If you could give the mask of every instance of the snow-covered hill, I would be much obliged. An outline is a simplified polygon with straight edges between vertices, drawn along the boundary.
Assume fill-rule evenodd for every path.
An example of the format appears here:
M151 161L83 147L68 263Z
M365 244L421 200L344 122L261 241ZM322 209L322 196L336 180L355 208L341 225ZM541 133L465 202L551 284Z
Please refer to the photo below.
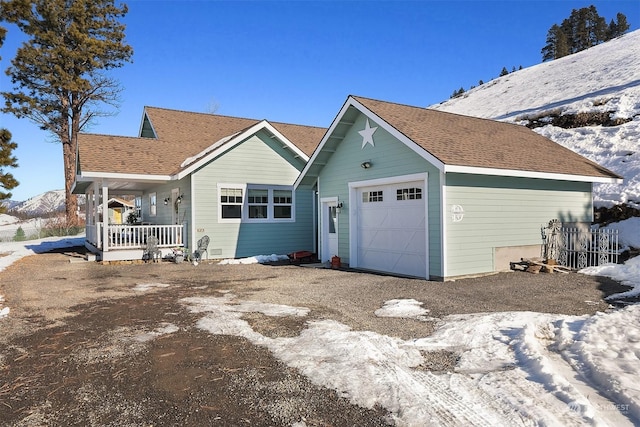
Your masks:
M64 211L65 203L65 190L51 190L28 199L28 200L21 202L12 201L6 206L14 212L30 214L30 216L37 215L48 214L54 212Z
M624 184L597 184L594 189L594 201L597 206L610 206L621 202L640 208L640 29L621 37L586 50L560 59L539 64L493 80L466 92L461 96L430 107L435 109L527 125L538 123L535 131L623 176ZM597 115L583 113L600 113L610 121L609 126L597 125L565 128L551 124L555 117L555 123L575 121Z

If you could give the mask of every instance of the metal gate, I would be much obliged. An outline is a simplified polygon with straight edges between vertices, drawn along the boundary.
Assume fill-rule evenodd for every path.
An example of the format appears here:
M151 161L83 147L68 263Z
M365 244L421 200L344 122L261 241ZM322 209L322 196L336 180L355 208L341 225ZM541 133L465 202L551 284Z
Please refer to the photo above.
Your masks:
M610 229L597 229L569 228L565 227L557 220L552 220L547 227L542 227L543 251L542 256L546 259L555 259L559 264L576 270L592 266L596 266L613 263L617 265L619 256L618 235L618 230Z

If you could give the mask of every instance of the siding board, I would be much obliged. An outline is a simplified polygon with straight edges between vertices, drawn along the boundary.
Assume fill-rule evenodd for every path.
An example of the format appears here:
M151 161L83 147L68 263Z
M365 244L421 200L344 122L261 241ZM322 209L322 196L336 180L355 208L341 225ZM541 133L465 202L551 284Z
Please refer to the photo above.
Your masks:
M540 227L556 218L566 222L590 222L592 218L591 184L579 182L564 182L536 179L482 176L463 174L447 174L445 191L448 205L445 214L447 225L447 276L453 277L463 275L491 272L495 271L494 258L495 248L512 246L537 245L541 244ZM450 212L453 205L463 206L464 214L462 221L454 222Z
M313 231L312 192L307 189L298 189L295 194L295 222L233 223L218 223L218 183L239 184L292 185L304 165L304 160L298 158L289 150L283 149L281 144L263 133L259 132L193 173L194 187L197 193L196 202L196 240L205 234L210 236L209 255L213 258L235 258L259 255L284 254L299 250L316 251L313 247Z

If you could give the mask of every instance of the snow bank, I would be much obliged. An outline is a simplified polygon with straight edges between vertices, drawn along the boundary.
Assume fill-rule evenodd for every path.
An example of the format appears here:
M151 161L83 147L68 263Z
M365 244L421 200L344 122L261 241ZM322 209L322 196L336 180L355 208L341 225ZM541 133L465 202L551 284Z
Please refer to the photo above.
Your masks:
M629 286L633 288L628 291L621 293L611 295L607 298L611 300L632 297L640 295L640 257L635 257L626 261L624 265L612 264L594 267L590 267L580 270L580 273L595 276L605 276L620 282L624 285Z
M224 265L253 264L259 263L262 264L270 262L275 262L289 259L287 255L279 255L273 254L271 255L258 255L250 257L243 258L237 259L226 259L222 260L219 264Z

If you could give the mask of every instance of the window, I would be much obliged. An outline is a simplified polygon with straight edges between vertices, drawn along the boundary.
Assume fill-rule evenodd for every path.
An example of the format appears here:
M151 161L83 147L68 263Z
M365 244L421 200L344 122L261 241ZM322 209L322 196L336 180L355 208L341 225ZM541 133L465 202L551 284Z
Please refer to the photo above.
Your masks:
M364 203L371 202L382 202L383 200L383 191L381 190L379 191L366 191L362 193L362 200Z
M269 195L268 197L269 190L265 189L248 189L248 217L255 219L268 219L268 209Z
M273 217L276 219L292 219L292 190L283 190L273 189Z
M138 196L136 196L135 199L135 213L137 218L140 219L142 218L142 197Z
M220 188L220 196L221 218L226 219L239 219L242 215L243 193L243 188Z
M405 188L403 189L397 189L397 201L406 200L418 200L422 199L422 188Z
M150 206L149 210L150 212L150 216L156 216L157 212L157 197L155 192L149 194L149 202Z
M289 221L294 220L294 193L291 186L275 186L232 184L220 184L218 188L219 194L219 220L233 220L229 222L266 222Z

